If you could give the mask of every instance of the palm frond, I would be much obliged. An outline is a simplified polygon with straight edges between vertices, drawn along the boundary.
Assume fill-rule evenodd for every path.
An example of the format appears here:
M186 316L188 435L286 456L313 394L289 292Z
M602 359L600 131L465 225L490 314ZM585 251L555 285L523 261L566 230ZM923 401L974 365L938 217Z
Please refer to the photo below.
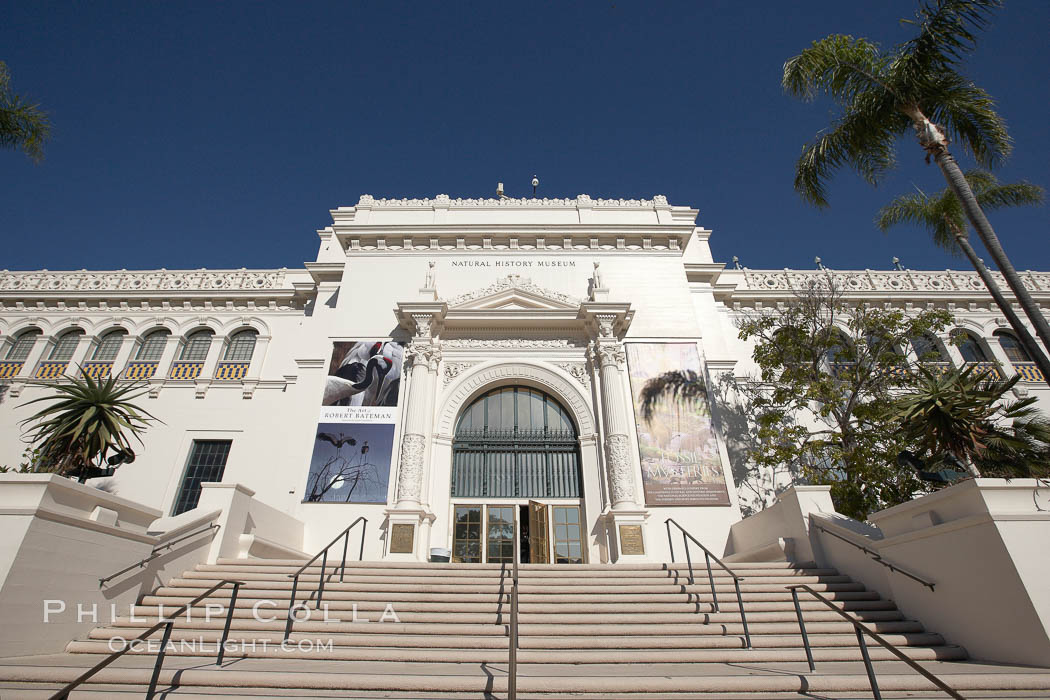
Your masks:
M992 11L1001 7L1001 0L937 0L923 2L917 11L918 35L903 45L901 54L906 65L902 66L902 70L919 76L953 66L966 54L974 49L976 41L975 32L987 26Z
M825 94L843 105L851 103L859 94L888 86L880 78L887 65L887 59L881 55L877 46L865 39L844 35L831 35L813 43L799 55L788 60L783 66L782 85L787 93L804 100L812 100L819 94Z
M668 371L647 381L639 395L641 403L640 410L643 418L647 423L651 421L653 414L658 403L665 398L669 398L673 401L691 403L706 397L706 385L701 376L693 370L683 370L681 371Z
M959 74L948 70L929 77L923 82L922 93L917 102L929 118L940 125L950 140L960 144L973 155L979 164L987 168L997 167L1003 163L1012 151L1012 142L1005 121L996 111L995 101L987 92Z

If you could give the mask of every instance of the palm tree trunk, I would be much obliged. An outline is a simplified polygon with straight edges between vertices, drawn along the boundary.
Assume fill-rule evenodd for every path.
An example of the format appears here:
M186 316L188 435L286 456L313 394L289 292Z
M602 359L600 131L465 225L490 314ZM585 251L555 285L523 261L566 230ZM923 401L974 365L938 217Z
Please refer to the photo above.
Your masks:
M972 264L999 308L1017 335L1020 342L1042 373L1045 381L1050 385L1050 362L1043 353L1037 342L1014 311L1011 304L1006 300L990 272L977 255L964 232L954 230L956 241Z
M991 226L980 207L959 166L945 145L927 146L947 181L949 187L961 203L965 213L987 250L1034 327L1045 347L1050 348L1050 327L1008 258Z

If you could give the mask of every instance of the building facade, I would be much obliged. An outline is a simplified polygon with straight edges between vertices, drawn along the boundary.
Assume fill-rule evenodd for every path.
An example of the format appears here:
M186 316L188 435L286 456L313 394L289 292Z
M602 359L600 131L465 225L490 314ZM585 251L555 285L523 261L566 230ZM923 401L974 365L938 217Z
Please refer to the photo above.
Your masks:
M648 379L668 370L691 369L706 377L751 372L750 347L737 338L737 314L790 301L819 271L729 269L711 259L708 230L696 225L697 209L670 205L663 196L640 200L568 199L375 199L365 194L355 206L334 209L332 225L320 230L317 259L293 270L0 272L0 465L16 468L27 459L20 422L33 411L23 403L43 395L64 375L118 376L143 382L142 405L158 418L134 462L91 482L115 495L176 515L196 508L203 482L240 483L255 492L255 499L304 523L303 551L314 552L359 516L368 519L363 555L369 559L426 560L434 550L449 550L456 561L508 561L518 545L525 562L617 562L668 559L668 517L719 549L742 511L717 406L658 406L652 418L642 418L639 393ZM947 363L987 363L1005 376L1021 374L1017 390L1050 402L1046 382L1025 355L975 273L950 271L835 271L850 301L914 309L937 307L952 310L961 342L929 338ZM1050 272L1022 275L1040 303L1050 306Z

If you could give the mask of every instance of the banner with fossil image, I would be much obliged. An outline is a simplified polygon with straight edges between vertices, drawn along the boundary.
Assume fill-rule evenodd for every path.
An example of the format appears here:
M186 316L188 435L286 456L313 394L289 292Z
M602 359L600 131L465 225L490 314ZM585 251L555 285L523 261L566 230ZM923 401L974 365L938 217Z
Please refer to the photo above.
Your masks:
M303 502L386 503L394 451L394 436L401 382L404 347L401 343L381 341L334 342L323 394L320 417L315 434L307 486Z
M729 497L718 445L707 397L692 403L663 397L655 406L649 421L642 417L641 394L647 383L668 372L694 372L697 377L703 377L703 369L696 343L628 343L626 347L641 463L645 501L646 505L683 506L729 506Z

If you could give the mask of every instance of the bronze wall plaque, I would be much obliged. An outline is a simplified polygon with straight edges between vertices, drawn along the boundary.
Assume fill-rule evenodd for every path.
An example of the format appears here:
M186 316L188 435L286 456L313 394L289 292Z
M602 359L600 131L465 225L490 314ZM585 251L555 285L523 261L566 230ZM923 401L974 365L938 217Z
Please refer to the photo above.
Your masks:
M619 527L619 533L621 554L628 555L645 555L641 525L627 525L621 524Z
M391 533L390 553L413 553L414 525L410 524L392 524Z

